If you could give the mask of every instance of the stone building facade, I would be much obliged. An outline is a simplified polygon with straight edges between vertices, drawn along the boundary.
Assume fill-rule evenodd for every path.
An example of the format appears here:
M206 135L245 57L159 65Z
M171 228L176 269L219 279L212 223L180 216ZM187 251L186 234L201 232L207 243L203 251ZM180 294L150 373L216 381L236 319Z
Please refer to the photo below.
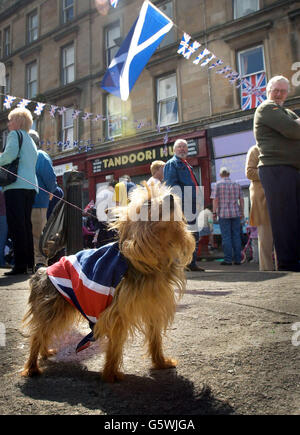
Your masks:
M264 73L267 80L280 73L291 80L291 91L286 105L296 111L300 109L300 2L289 0L160 0L152 2L176 23L145 67L126 103L104 91L100 85L108 65L114 56L138 15L143 0L120 0L116 9L112 8L107 0L1 0L0 5L0 59L5 76L6 86L2 87L0 120L1 148L5 142L8 111L2 106L6 95L17 96L14 105L22 98L47 104L41 116L35 116L35 127L39 132L44 148L51 156L59 176L72 167L85 172L85 200L95 198L96 191L113 176L117 178L127 172L136 181L149 177L150 162L158 158L166 161L172 154L172 145L176 138L183 137L188 140L190 151L189 161L195 168L205 191L205 202L209 200L211 183L218 179L218 167L226 165L231 169L232 177L244 185L247 197L247 183L243 171L246 152L253 143L252 123L255 109L242 110L241 91L214 68L202 67L193 63L197 53L187 60L176 52L184 31L212 53L235 71L248 78L257 73ZM50 115L51 106L57 106L54 117ZM74 110L80 111L76 119L72 117ZM28 107L32 110L36 104L30 103ZM59 114L61 108L67 109Z

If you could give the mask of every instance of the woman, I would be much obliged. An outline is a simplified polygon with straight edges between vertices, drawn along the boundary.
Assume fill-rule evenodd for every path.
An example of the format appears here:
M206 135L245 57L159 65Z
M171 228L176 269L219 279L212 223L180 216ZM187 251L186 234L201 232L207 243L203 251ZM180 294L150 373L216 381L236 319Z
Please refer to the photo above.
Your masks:
M259 271L270 271L274 270L273 253L273 239L271 225L264 190L260 180L257 166L259 161L259 150L257 145L253 145L248 151L245 170L247 178L251 180L251 183L249 188L251 205L250 214L250 226L257 226L258 234L259 266Z
M28 270L33 268L34 264L34 258L31 216L32 207L36 192L38 192L37 181L35 169L37 158L37 150L36 146L28 133L32 125L33 120L30 111L26 109L16 108L9 113L8 118L8 128L10 132L7 138L6 146L4 151L0 157L0 166L10 163L17 158L19 151L19 145L18 136L16 130L21 132L23 140L19 156L18 178L15 182L7 186L3 187L5 198L7 220L9 232L13 245L15 263L13 269L4 275L11 275L26 274Z

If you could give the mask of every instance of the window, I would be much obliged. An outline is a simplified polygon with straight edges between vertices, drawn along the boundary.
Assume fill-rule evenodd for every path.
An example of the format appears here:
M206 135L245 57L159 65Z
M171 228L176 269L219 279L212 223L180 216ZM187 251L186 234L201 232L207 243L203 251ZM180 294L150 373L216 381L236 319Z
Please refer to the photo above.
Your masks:
M178 109L177 94L176 73L168 76L157 79L157 102L158 124L160 126L165 126L177 123L178 121Z
M109 66L112 60L116 54L120 46L121 39L120 34L120 26L119 22L117 22L112 25L105 30L105 49L106 65Z
M27 39L28 43L30 43L38 39L38 15L36 10L35 10L27 16Z
M65 85L74 81L75 79L75 74L74 53L74 43L63 48L62 49L62 84Z
M70 108L66 108L68 109L64 113L63 111L62 120L62 142L65 143L69 143L68 145L63 147L63 150L65 150L73 148L74 136L74 123L72 115L74 109Z
M63 23L67 23L73 20L74 16L74 0L62 0L62 19Z
M26 97L28 98L32 98L37 95L37 62L35 61L27 65L26 70Z
M3 56L9 56L11 52L10 32L10 27L6 27L8 28L4 29L3 42Z
M11 84L10 75L8 74L6 74L5 78L5 82L6 84L4 88L4 93L9 95L11 92Z
M233 3L234 11L234 19L237 19L257 11L259 10L259 0L234 0L234 5Z
M240 75L242 79L246 79L245 84L242 85L241 90L241 106L243 110L252 108L257 107L261 99L261 97L255 97L255 93L252 93L252 99L247 91L247 87L252 87L253 90L265 93L266 87L265 65L264 58L264 53L263 46L261 45L249 49L238 52L238 66Z
M122 127L123 129L122 120L122 103L121 99L109 93L106 97L106 107L107 129L107 137L110 139L122 136Z
M173 2L174 1L170 0L163 3L158 6L161 11L169 18L173 21L174 16L173 7ZM173 26L171 30L166 34L158 48L162 48L167 46L175 42L176 38L175 37L175 26Z

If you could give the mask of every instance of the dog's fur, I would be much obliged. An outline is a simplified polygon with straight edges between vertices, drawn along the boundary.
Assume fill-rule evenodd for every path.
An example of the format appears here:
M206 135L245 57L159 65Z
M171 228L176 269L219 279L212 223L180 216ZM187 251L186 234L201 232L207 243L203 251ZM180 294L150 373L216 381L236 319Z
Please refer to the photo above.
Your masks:
M176 366L176 360L164 358L162 347L162 335L173 320L176 307L175 289L182 296L186 282L184 270L185 266L190 263L195 246L194 236L188 231L185 220L181 213L180 201L163 185L149 187L145 185L136 188L130 197L129 206L116 208L116 220L112 227L118 232L119 249L129 262L129 268L116 290L112 303L105 311L101 313L94 328L94 338L108 337L105 363L102 378L109 383L122 378L120 370L124 345L128 335L133 335L136 329L144 334L154 368L161 369ZM39 374L38 357L46 358L53 353L48 349L52 338L59 335L74 323L81 315L71 304L66 301L50 282L45 268L41 268L30 280L31 293L29 299L29 309L24 319L30 328L31 345L29 358L22 373L25 377ZM164 220L164 210L171 210L169 220Z

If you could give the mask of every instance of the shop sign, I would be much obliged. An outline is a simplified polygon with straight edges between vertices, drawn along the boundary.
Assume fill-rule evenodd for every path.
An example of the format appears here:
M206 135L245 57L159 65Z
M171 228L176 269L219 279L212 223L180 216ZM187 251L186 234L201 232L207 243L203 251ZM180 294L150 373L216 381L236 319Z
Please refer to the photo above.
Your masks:
M118 155L102 157L96 159L92 162L93 166L93 173L98 173L104 171L110 170L114 170L148 164L155 160L168 160L174 155L173 150L173 143L166 145L162 145L142 150L141 149ZM191 156L198 154L197 140L193 139L187 141L189 150L188 155Z
M93 173L97 173L108 170L114 170L148 164L155 160L163 160L168 159L173 156L173 145L163 146L148 148L144 150L141 149L118 155L108 156L98 158L93 161Z
M63 165L58 165L53 167L55 174L58 178L58 176L63 176L64 173L73 169L75 169L75 167L73 167L73 163L71 162L72 163L61 164Z

